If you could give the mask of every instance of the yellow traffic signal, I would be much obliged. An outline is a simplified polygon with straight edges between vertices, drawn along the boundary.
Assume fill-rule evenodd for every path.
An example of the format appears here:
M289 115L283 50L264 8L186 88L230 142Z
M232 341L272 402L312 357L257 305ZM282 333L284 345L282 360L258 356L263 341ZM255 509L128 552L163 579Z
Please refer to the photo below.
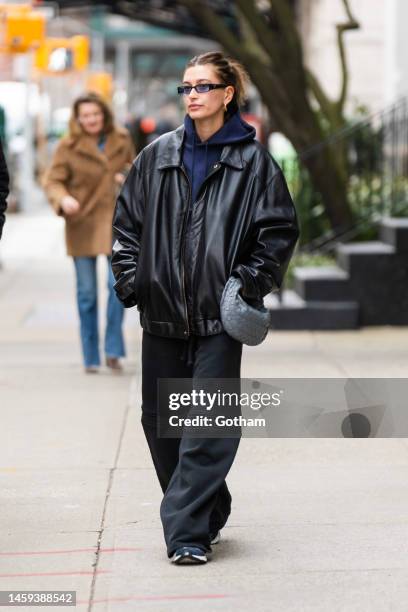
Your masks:
M29 50L40 46L45 37L46 19L44 15L32 10L30 5L3 5L0 5L0 12L2 23L3 44L2 47L6 52L17 53L25 53Z
M89 60L89 37L79 35L69 38L47 38L37 51L35 57L35 67L40 70L52 74L65 73L72 70L83 70L88 66Z
M86 87L88 91L92 91L101 95L105 100L109 102L112 100L113 88L113 84L112 75L106 72L96 72L89 74L87 80Z
M85 69L89 63L90 49L89 38L86 36L78 35L71 38L71 46L73 50L74 54L74 69L79 70Z

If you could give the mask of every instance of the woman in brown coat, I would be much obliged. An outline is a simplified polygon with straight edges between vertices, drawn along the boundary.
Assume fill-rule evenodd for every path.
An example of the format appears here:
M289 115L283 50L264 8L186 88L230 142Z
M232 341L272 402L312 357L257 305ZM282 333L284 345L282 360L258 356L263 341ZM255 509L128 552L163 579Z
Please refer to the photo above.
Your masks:
M76 274L77 302L80 319L81 340L85 369L89 373L98 371L100 363L98 324L97 275L96 261L98 255L106 255L108 262L108 286L109 292L104 350L108 367L116 370L122 368L118 359L126 354L122 331L123 307L117 298L113 289L114 281L110 264L112 245L112 219L117 189L121 184L134 156L133 146L129 134L125 129L115 126L110 108L98 95L91 93L80 97L74 102L68 135L61 140L57 146L51 165L45 175L43 184L48 198L57 214L65 217L65 230L67 253L73 257Z

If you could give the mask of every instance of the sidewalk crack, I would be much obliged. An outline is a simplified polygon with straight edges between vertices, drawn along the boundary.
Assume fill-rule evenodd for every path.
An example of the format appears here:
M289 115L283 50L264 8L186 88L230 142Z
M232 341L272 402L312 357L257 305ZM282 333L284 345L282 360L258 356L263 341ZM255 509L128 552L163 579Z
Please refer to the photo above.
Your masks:
M134 395L133 390L136 380L136 375L131 381L129 396L125 410L123 415L122 424L117 447L113 466L109 471L109 475L107 488L103 508L100 527L98 531L98 537L95 555L95 562L91 565L94 569L91 584L88 608L88 612L91 612L95 593L97 574L100 556L100 550L105 528L105 522L108 504L109 499L113 484L114 476L117 469L120 455L122 447L130 410L133 404L133 399Z

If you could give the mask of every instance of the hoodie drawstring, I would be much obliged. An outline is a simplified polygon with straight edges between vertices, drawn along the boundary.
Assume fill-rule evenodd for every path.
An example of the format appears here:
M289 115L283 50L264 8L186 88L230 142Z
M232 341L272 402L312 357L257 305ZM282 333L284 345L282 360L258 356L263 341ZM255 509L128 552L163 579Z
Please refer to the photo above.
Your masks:
M195 157L197 141L196 139L196 135L194 134L192 142L192 159L191 172L192 194L196 193L195 192L194 186L196 181L195 166ZM208 171L208 140L205 143L205 156L204 160L205 176L207 175Z
M206 141L205 152L205 171L207 176L208 170L208 164L207 160L208 154L208 141Z
M192 194L194 194L195 193L194 188L195 172L194 172L195 152L196 141L195 134L193 138L192 149L192 172L191 176L192 188Z
M197 336L191 335L185 343L182 350L180 354L180 360L184 361L188 366L192 366L194 363L194 359L195 353L197 346Z

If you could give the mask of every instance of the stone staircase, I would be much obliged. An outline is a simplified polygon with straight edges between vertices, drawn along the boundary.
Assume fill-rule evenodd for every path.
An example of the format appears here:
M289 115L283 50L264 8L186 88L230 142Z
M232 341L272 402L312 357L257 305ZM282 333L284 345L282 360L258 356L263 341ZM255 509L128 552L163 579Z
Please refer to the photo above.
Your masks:
M379 228L379 241L341 244L336 249L337 266L294 268L294 291L284 290L280 302L275 294L268 295L265 299L265 304L271 313L271 328L280 329L307 330L352 329L369 325L408 325L408 218L383 218Z

